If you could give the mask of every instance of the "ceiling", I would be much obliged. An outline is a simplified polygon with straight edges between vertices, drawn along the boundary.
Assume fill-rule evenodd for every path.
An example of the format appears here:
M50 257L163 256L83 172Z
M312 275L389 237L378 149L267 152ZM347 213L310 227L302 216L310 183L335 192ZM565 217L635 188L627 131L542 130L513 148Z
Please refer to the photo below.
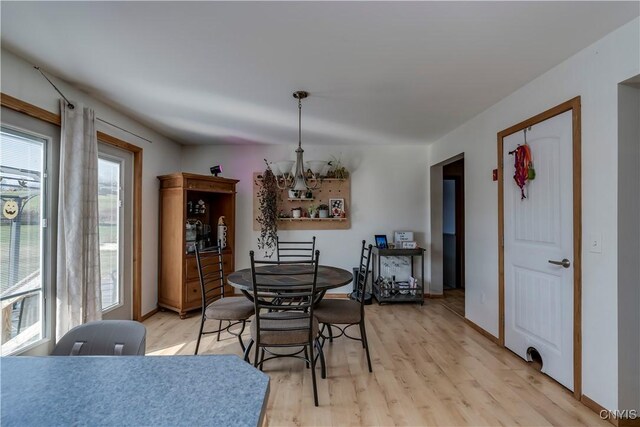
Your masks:
M303 102L303 142L322 144L388 144L431 143L549 69L640 14L638 2L286 2L1 2L2 46L182 144L229 143L297 143L297 105L291 94L295 90L307 90L312 95Z

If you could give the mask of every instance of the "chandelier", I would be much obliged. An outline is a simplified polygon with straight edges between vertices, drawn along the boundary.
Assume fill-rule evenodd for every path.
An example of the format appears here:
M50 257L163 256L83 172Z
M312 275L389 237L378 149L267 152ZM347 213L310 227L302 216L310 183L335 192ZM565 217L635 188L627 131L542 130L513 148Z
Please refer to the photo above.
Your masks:
M281 161L271 164L272 169L277 178L277 184L279 189L288 189L296 191L304 191L317 189L321 186L320 174L327 162L321 161L313 161L307 162L306 168L303 156L304 151L301 146L301 118L302 100L308 97L309 93L305 91L297 91L293 93L293 97L298 100L299 138L298 147L295 151L296 155L296 161Z

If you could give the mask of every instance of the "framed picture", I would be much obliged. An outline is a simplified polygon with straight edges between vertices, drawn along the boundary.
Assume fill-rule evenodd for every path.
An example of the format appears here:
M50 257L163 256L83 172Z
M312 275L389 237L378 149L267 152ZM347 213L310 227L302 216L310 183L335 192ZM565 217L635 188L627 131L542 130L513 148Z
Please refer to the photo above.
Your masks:
M414 241L413 234L415 234L411 231L395 231L394 234L394 241L397 245L401 242L408 241Z
M387 249L388 247L387 239L386 235L375 235L375 237L376 247L380 249Z
M332 216L336 217L340 217L345 207L344 199L343 198L337 199L330 198L329 201L329 205L330 211Z

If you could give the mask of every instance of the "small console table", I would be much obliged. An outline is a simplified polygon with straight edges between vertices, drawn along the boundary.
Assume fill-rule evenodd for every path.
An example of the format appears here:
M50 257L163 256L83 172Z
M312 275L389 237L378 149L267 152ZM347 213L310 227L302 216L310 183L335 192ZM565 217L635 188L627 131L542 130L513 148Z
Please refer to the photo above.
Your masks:
M382 249L375 246L372 251L373 255L372 278L373 276L373 294L379 304L398 302L417 302L424 305L424 248L406 249ZM381 267L380 265L382 257L410 257L411 272L411 276L414 277L414 257L420 257L421 267L421 278L415 286L389 286L384 283L380 275Z

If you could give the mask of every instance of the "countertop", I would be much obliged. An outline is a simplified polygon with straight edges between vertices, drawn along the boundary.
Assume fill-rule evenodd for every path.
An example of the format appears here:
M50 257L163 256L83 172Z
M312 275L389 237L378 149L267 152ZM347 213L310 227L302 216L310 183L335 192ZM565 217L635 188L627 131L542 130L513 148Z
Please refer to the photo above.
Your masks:
M8 357L0 358L1 384L1 422L2 426L19 425L39 426L66 425L190 425L219 425L252 426L261 425L269 392L269 377L234 355L196 356L144 356Z

